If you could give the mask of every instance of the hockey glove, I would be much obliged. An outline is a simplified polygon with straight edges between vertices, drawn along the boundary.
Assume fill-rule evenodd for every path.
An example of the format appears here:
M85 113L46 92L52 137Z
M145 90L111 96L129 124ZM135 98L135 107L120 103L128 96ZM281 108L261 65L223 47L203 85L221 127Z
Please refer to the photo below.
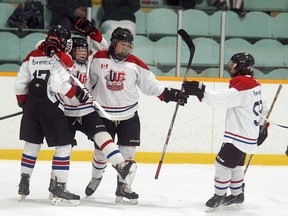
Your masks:
M270 122L266 122L263 126L260 126L259 136L258 137L257 144L258 146L262 145L262 144L266 139L268 136L268 128L270 124L268 123Z
M177 102L179 99L179 105L183 106L187 103L187 99L189 96L183 93L181 93L181 91L176 89L170 88L165 88L164 93L163 91L164 97L164 101L167 103L171 101L173 101Z
M44 44L44 52L45 52L47 56L52 57L55 52L56 54L59 50L57 49L60 49L61 43L57 36L49 35L51 36L46 37Z
M196 81L184 81L182 85L184 89L184 92L189 95L195 95L199 100L201 102L204 96L205 87L207 87L204 84Z
M87 100L89 99L89 96L83 91L81 87L77 86L76 89L75 97L79 100L80 103L84 103L88 101Z
M87 36L88 35L89 35L95 31L96 31L96 29L93 25L88 19L84 18L79 18L76 22L74 26L77 31Z

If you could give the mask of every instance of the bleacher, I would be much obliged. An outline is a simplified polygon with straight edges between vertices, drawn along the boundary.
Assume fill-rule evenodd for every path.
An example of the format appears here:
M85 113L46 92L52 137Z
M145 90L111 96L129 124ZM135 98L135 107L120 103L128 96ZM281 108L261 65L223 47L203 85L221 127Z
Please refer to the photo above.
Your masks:
M226 19L225 39L224 44L221 44L221 22L223 12L214 7L208 5L207 0L199 0L195 9L183 10L178 7L166 6L164 0L155 0L153 1L141 1L142 7L136 14L137 34L135 37L133 53L145 62L157 76L174 76L177 74L176 69L177 31L180 17L182 28L188 32L196 46L196 50L192 65L192 69L189 76L200 77L219 77L220 58L221 45L224 47L224 62L227 63L232 55L237 52L250 52L255 58L255 74L257 78L266 79L286 79L288 72L288 29L285 25L288 17L288 0L245 0L245 8L247 12L245 17L241 18L233 11L226 11ZM15 2L19 3L24 1L0 0L0 71L14 71L17 65L20 66L22 60L35 45L39 40L44 39L46 33L49 27L49 21L51 14L49 10L45 8L44 12L45 18L45 29L39 30L35 30L23 29L26 34L22 37L18 37L15 33L18 29L9 28L6 24L7 19L12 13L15 8ZM188 49L182 41L180 64L181 65L180 76L184 75L189 56ZM92 17L96 22L98 26L103 13L100 4L92 7ZM109 36L105 35L103 37L109 40ZM224 77L228 77L228 73L224 73Z

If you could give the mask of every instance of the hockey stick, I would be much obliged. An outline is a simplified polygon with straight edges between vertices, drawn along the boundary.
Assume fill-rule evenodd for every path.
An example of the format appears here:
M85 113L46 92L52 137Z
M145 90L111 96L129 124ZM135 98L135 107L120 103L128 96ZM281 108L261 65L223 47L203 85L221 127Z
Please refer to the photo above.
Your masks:
M282 88L282 84L280 84L274 98L269 110L266 119L265 117L265 122L262 128L262 130L264 130L266 126L269 121L270 120L268 120L270 116L275 104L278 97ZM254 155L255 154L251 154L249 158L246 166L244 170L244 175L245 175L249 166Z
M23 114L23 111L19 111L21 112L18 112L4 116L0 117L0 120L2 120L16 116Z
M86 87L75 77L70 73L72 72L62 61L57 55L55 52L52 55L63 67L70 75L70 76L73 80L85 93L92 101L92 104L94 108L99 110L103 115L106 118L112 121L114 121L119 120L126 119L131 115L127 116L113 116L108 114L103 108L90 93Z
M190 52L190 55L188 63L184 77L183 82L186 81L189 73L194 55L195 51L195 46L192 40L185 30L181 29L177 31L179 32L178 33L181 37L188 47ZM157 170L154 178L157 179L158 179L159 175L162 165L166 151L169 141L173 127L176 117L177 112L179 107L179 101L178 101L175 108L168 132L166 138L165 143L163 148L162 153L160 160L158 164ZM183 92L183 88L181 85L181 92Z

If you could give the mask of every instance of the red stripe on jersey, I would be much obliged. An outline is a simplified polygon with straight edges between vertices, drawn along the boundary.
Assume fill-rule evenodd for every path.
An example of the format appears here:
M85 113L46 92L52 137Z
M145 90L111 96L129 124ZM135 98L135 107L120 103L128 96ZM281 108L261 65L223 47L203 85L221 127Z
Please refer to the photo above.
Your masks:
M100 150L102 151L108 144L113 143L113 140L111 139L109 140L108 140L101 145Z
M76 87L74 86L72 86L70 90L65 94L68 98L71 98L75 95L76 91Z
M253 141L257 141L257 139L253 139L242 136L229 132L225 131L225 133L232 135L236 137L237 137L248 140Z
M234 88L239 91L247 90L255 88L255 87L260 85L257 80L254 79L254 77L248 76L240 75L230 80L230 84L229 86L230 88Z

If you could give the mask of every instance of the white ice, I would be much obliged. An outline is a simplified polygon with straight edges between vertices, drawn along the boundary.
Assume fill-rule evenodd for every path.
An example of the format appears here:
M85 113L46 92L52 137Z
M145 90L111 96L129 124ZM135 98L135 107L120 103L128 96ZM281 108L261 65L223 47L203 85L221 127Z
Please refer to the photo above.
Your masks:
M220 216L237 215L254 216L259 215L288 216L288 166L250 166L246 174L245 181L246 186L245 191L245 203L242 209L232 208L228 208L221 210L208 213L205 212L205 203L213 194L214 165L203 165L183 164L179 165L163 164L158 180L153 179L158 164L138 164L138 171L135 179L133 183L133 188L135 192L139 193L139 204L134 206L115 204L116 171L109 165L107 168L100 186L96 192L90 198L86 198L84 192L85 188L91 177L91 163L87 162L71 162L68 186L68 190L81 196L81 204L75 207L59 206L53 206L48 198L48 186L50 178L50 172L51 162L47 161L37 161L30 183L30 194L24 201L19 202L17 193L20 176L20 162L2 160L0 163L1 172L0 185L0 216L79 216L86 216L90 215L97 216L105 215L114 216L200 216L205 215Z

